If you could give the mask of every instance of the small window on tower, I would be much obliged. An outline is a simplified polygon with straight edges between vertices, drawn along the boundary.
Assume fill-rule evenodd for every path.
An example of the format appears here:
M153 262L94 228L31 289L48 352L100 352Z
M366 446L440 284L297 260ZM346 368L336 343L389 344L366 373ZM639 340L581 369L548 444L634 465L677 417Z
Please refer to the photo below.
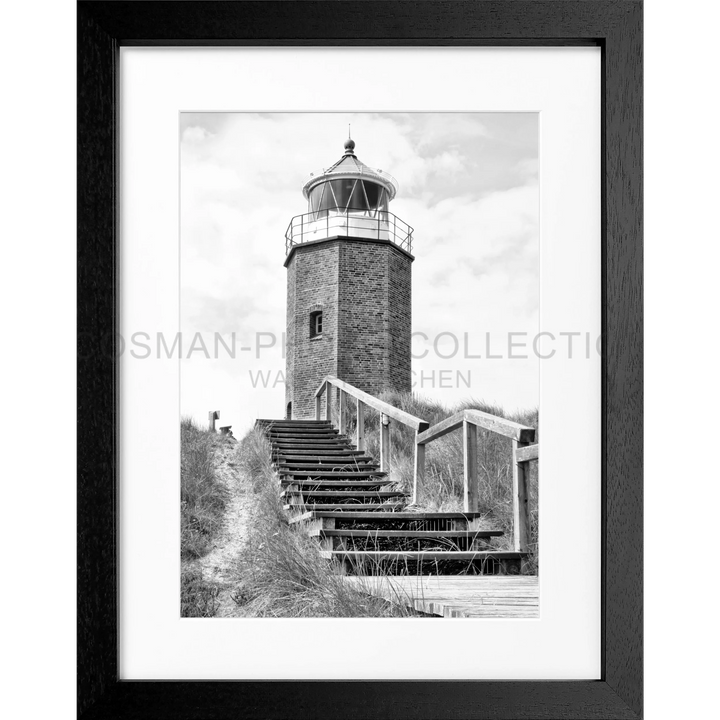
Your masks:
M316 311L311 313L310 318L310 338L319 337L322 335L323 323L323 316L322 311Z

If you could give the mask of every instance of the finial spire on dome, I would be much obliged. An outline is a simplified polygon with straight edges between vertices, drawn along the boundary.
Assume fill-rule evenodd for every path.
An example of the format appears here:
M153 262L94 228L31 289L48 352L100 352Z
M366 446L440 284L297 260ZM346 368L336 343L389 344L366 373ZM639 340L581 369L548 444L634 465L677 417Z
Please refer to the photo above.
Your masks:
M345 141L344 146L346 155L354 155L355 142L351 139L350 128L350 123L348 126L348 139Z

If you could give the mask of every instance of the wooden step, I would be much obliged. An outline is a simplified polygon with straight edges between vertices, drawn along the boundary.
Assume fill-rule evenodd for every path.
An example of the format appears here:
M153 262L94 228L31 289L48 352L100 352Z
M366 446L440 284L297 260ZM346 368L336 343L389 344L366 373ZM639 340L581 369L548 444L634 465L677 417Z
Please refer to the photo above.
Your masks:
M382 479L375 480L361 480L357 481L337 480L329 480L315 481L310 479L302 480L282 479L280 483L284 486L292 485L301 488L329 488L333 487L344 488L354 487L361 488L366 488L391 485L393 481L388 479Z
M295 434L304 436L316 434L319 435L338 435L339 431L335 428L331 426L310 426L294 427L264 426L259 427L265 434L282 435L291 435Z
M266 427L283 428L295 428L312 427L314 428L321 427L333 428L332 424L328 421L324 420L271 420L261 419L256 421L256 424Z
M271 442L274 444L290 444L305 443L309 445L328 444L340 444L344 445L349 444L348 440L343 436L329 436L317 438L309 437L307 438L294 435L296 436L270 437Z
M413 528L395 529L386 529L370 528L360 529L356 527L338 528L321 527L323 521L316 521L308 525L306 532L312 537L316 537L324 550L343 550L348 552L363 551L406 552L415 551L460 551L475 552L491 549L490 543L492 538L504 535L501 531L456 529L443 528L430 530Z
M298 440L278 441L271 441L274 448L281 449L321 450L332 450L355 449L344 441L306 441Z
M321 550L321 555L328 559L348 560L354 563L371 563L388 562L400 564L407 562L420 563L450 562L483 563L491 560L508 561L520 561L528 554L513 551L491 550L463 551L424 550L418 551L360 551L338 550Z
M483 517L482 513L427 512L414 512L410 511L375 513L363 513L360 508L355 508L351 511L336 512L326 508L320 508L316 506L314 509L291 519L290 522L300 522L315 519L330 518L341 518L345 520L371 521L375 522L409 520L414 521L453 520L473 520Z
M331 426L324 427L276 427L268 426L261 428L265 434L280 435L299 435L303 436L310 435L320 435L324 436L328 435L335 436L339 435L339 431Z
M266 432L281 433L291 433L295 431L305 433L324 433L329 432L338 434L339 430L333 426L328 424L322 425L314 424L316 425L288 425L284 426L278 425L270 425L264 426Z
M317 464L326 463L329 465L338 464L353 464L357 462L369 462L375 460L372 457L361 454L337 454L329 455L312 453L308 455L284 455L280 454L274 457L274 461L280 464L288 464L296 462L311 463Z
M274 433L266 432L263 434L273 442L284 442L288 440L297 440L303 442L312 440L318 442L330 442L343 441L348 440L346 436L337 434L312 432L304 433L295 432L289 433Z
M325 446L309 445L302 443L298 443L292 446L273 443L272 446L273 453L280 454L294 454L295 451L308 451L313 452L317 455L322 455L327 452L344 451L342 450L351 451L353 448L349 446L344 446L340 444L327 445Z
M271 441L285 441L290 440L303 442L307 439L312 440L323 440L327 441L346 440L346 438L337 434L326 433L328 434L312 433L303 434L291 433L285 434L267 433L267 435Z
M289 430L287 431L278 431L268 430L266 433L269 437L281 439L290 438L313 439L335 439L343 437L338 432L329 430L325 431L312 430L304 431Z
M344 470L377 470L380 465L372 465L369 463L366 465L359 463L322 463L318 464L294 462L296 463L276 463L278 473L281 475L287 474L287 471L298 470L332 470L332 472L340 473Z
M277 421L261 423L262 425L267 427L284 429L289 428L307 428L305 427L327 429L325 428L336 429L333 424L326 420L314 421L299 421L286 420L282 421Z
M334 479L355 478L386 477L386 473L375 471L350 470L340 471L327 470L325 471L285 471L279 472L280 475L291 475L300 478L330 478Z
M354 454L350 448L342 448L341 446L323 447L316 447L312 450L308 445L280 446L274 445L272 450L273 455L280 456L294 455L300 453L319 456L317 455L329 456L331 454L343 457L350 457Z
M503 532L498 530L489 530L483 531L477 530L443 531L393 530L366 530L344 529L326 529L314 528L309 531L310 536L333 537L346 537L367 539L380 538L407 538L430 539L460 538L469 540L478 539L485 539L503 536Z
M382 498L407 497L407 493L400 491L351 491L344 492L341 490L331 491L333 490L305 490L299 492L286 489L281 492L281 497L287 497L302 494L305 498L310 497L332 497L344 499L367 498Z
M325 503L319 504L315 503L311 506L318 511L329 511L337 513L344 514L346 507L352 507L354 511L361 511L368 515L373 515L375 510L383 511L386 515L388 510L399 509L404 507L404 503L390 503L341 505L330 503ZM298 507L305 507L286 504L283 506L286 511L297 511ZM289 522L295 522L295 518L291 518Z
M353 457L351 456L373 459L366 455L364 451L355 450L350 447L345 448L331 449L308 449L304 448L290 449L283 448L273 449L273 454L282 457L293 459L301 459L305 456L331 458L344 457Z
M339 476L344 472L359 471L380 473L378 465L367 464L369 465L343 463L338 465L324 464L307 464L295 462L293 463L275 463L275 469L279 475L291 475L295 472L301 472L305 471L309 472L318 471L320 472L327 471Z

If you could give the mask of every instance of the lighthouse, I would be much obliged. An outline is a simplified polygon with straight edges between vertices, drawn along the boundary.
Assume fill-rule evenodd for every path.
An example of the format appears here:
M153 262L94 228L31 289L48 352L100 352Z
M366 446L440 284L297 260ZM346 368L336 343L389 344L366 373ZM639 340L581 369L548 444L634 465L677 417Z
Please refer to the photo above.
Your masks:
M333 375L375 396L386 390L409 392L411 388L411 278L413 229L390 211L390 204L397 194L398 184L388 172L364 165L355 154L355 142L348 137L341 158L322 172L311 176L302 188L308 211L291 219L286 234L287 301L286 356L286 417L299 419L314 417L316 390L326 375Z

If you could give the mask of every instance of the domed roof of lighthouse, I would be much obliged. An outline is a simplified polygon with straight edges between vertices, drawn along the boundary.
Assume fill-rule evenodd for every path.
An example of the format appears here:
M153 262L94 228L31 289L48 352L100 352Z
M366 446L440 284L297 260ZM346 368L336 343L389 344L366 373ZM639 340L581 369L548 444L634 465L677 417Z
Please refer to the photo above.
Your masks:
M338 161L318 174L312 176L303 187L303 195L308 198L313 189L326 182L342 179L354 179L380 186L386 190L387 200L391 200L397 195L398 183L390 174L380 169L374 169L360 161L355 154L355 141L349 137L344 143L344 154Z

